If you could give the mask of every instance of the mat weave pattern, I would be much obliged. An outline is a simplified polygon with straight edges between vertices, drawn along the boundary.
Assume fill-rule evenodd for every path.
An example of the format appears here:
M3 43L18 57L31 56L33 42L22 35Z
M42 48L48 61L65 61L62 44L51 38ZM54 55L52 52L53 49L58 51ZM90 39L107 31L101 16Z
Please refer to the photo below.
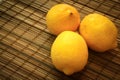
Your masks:
M0 80L120 80L120 0L0 0ZM88 14L95 12L95 13L99 13L106 16L112 20L114 22L118 29L118 35L117 39L118 43L118 47L114 50L110 50L104 53L98 53L91 50L89 50L89 58L88 63L85 68L85 69L80 72L74 74L70 76L67 76L55 69L51 62L50 53L50 49L53 42L56 37L56 36L52 35L47 29L45 19L46 14L50 8L54 5L58 4L61 3L65 3L69 4L73 6L80 12L81 18L81 19Z

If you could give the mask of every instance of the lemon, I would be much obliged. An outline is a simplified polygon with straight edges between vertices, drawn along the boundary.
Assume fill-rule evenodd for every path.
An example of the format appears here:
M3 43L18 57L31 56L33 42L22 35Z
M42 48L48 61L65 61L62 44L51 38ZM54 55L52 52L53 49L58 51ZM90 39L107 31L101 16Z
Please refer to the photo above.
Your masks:
M46 23L49 31L55 35L57 35L63 31L70 30L70 31L74 31L79 27L80 21L80 15L78 11L73 7L67 4L58 4L54 6L48 11L48 12L46 16Z
M72 31L65 31L61 33L57 36L57 37L52 45L51 52L51 58L54 65L58 70L63 72L67 75L70 75L74 73L82 70L86 64L88 59L88 51L86 43L82 37L77 33Z
M111 20L104 16L96 13L92 13L94 14L90 14L86 16L85 17L81 22L79 30L80 34L83 36L86 41L88 46L93 50L100 52L102 52L106 51L110 49L114 49L117 45L117 29L113 22Z

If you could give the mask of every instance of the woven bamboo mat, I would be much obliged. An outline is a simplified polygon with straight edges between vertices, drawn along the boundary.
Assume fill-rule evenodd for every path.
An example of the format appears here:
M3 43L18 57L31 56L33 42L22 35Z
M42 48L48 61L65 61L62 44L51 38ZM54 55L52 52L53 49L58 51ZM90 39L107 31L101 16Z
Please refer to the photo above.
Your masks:
M120 80L120 0L0 0L0 80ZM47 12L53 5L57 4L59 3L66 3L71 5L77 8L77 9L81 14L81 19L86 15L94 12L102 14L110 18L116 25L118 29L119 34L117 39L118 43L118 47L116 49L108 51L104 53L98 53L91 50L89 50L89 60L87 65L84 70L81 71L70 76L67 76L55 69L51 62L50 55L50 48L55 38L55 36L49 33L49 32L46 27L45 16Z

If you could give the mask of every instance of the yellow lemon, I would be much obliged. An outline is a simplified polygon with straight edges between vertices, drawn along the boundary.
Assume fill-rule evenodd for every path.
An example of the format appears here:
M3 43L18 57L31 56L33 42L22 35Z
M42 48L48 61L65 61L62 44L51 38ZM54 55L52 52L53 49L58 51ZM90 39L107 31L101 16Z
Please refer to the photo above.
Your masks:
M115 48L117 45L117 29L113 22L111 20L104 16L96 13L92 13L94 14L90 14L85 17L81 22L79 30L82 36L83 36L86 41L88 46L92 49L99 52L103 52L108 50L111 49Z
M71 31L75 31L78 27L80 23L80 15L77 10L73 7L67 4L58 4L54 6L48 11L48 12L46 16L46 23L49 31L54 34L57 35L63 31L70 30Z
M74 73L75 72L81 71L85 66L87 62L88 58L88 51L86 43L82 37L77 33L72 31L65 31L60 34L58 36L55 40L52 46L51 51L51 55L52 61L56 68L61 71L65 73L66 75L70 75Z

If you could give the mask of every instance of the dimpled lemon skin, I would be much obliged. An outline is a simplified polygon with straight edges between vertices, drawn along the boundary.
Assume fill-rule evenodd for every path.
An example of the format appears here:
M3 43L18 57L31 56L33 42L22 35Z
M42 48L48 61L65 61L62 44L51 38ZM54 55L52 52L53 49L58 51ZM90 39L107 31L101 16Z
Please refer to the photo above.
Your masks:
M78 11L73 7L67 4L58 4L54 6L48 11L48 12L46 16L46 22L48 30L52 33L52 34L57 35L63 31L70 30L70 31L74 31L79 27L80 21L80 15Z
M70 75L74 73L82 70L87 63L88 57L88 51L87 46L83 38L77 33L70 31L65 31L60 34L58 36L55 40L52 46L51 51L51 56L53 64L58 70L63 72L67 75Z
M92 13L94 14L90 14L85 17L81 22L79 30L80 34L83 36L87 43L88 47L92 49L93 50L97 51L98 52L104 52L110 49L115 49L113 48L117 47L117 29L113 22L111 20L104 16L96 13Z

